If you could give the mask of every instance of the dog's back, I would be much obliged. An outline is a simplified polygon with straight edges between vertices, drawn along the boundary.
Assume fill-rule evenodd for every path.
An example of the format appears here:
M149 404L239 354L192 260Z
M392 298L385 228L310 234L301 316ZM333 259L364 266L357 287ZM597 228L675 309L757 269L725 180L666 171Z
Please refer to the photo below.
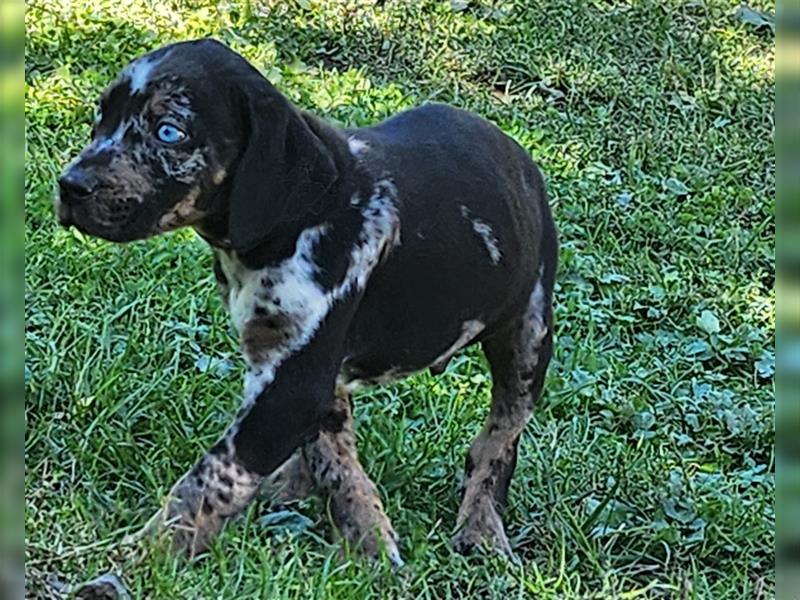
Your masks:
M372 127L348 131L350 144L360 162L378 177L385 172L395 181L401 218L401 239L388 261L373 274L351 329L355 362L371 376L395 369L409 372L431 364L449 340L456 339L465 322L479 317L485 328L482 335L490 334L495 323L502 322L526 302L544 261L550 264L542 270L555 270L556 236L540 172L524 150L492 123L465 111L433 103L400 114ZM407 348L415 348L414 356L402 356Z

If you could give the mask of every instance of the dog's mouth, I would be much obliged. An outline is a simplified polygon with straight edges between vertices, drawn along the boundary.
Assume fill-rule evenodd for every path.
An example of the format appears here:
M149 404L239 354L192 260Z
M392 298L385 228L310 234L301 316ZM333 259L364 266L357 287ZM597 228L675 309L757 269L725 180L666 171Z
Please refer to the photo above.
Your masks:
M74 227L82 233L114 242L122 242L131 241L147 237L147 228L143 228L138 225L137 210L138 203L132 198L128 198L104 200L88 200L76 205L66 203L60 198L55 199L55 211L59 224L64 227Z
M69 206L63 202L61 200L57 195L54 201L56 215L60 225L64 227L69 227L75 224L74 223Z

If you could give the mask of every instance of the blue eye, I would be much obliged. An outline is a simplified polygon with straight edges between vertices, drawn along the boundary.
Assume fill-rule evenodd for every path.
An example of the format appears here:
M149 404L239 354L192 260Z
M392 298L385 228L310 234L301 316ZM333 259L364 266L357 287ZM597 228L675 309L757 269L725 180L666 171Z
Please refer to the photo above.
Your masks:
M174 125L167 123L163 123L158 128L156 134L160 141L167 144L175 144L182 141L187 137L186 133Z

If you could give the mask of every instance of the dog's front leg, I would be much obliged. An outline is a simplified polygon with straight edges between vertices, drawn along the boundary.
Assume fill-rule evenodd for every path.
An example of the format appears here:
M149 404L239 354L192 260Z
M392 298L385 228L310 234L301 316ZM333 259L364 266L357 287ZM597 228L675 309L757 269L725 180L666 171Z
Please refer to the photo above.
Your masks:
M245 385L245 402L237 417L221 439L174 487L163 516L173 533L174 548L193 556L205 550L228 518L242 511L255 496L263 479L288 459L296 449L317 436L322 419L333 408L335 380L342 357L344 335L355 305L355 299L351 298L335 305L307 342L293 345L291 352L285 353L279 364L252 363Z
M172 546L175 551L184 552L191 558L205 551L228 518L241 512L254 496L262 479L260 474L247 468L239 456L234 441L235 437L234 424L228 430L222 440L205 454L178 482L172 489L167 500L167 505L158 515L159 529L164 528L172 534Z

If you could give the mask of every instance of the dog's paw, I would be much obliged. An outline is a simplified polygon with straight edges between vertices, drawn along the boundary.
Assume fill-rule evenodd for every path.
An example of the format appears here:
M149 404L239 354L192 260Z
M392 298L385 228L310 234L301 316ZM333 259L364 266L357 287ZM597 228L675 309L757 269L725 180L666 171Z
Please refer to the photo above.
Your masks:
M190 559L204 553L229 519L239 514L250 502L256 494L263 479L260 475L246 471L229 457L212 451L179 480L169 494L165 507L145 526L145 532L163 534L171 538L173 552L187 555Z
M507 537L505 533L501 518L489 500L484 499L472 506L470 510L464 517L459 519L459 528L452 540L455 551L461 554L468 554L477 550L488 550L507 557L513 560L513 554Z
M107 574L85 583L81 584L73 593L72 597L78 600L130 600L130 596L120 580L115 574Z
M390 525L387 527L377 527L372 531L362 536L357 546L358 551L374 563L379 563L384 554L394 568L399 568L405 565L399 550L399 537Z
M161 530L171 538L171 548L174 553L183 555L192 559L204 553L221 530L226 518L220 513L219 508L210 500L207 491L198 486L192 485L184 481L178 484L171 495L165 508L162 512L163 516Z
M350 536L342 534L343 538L348 540L348 546L360 556L366 559L373 565L379 565L385 557L394 569L405 566L399 550L399 538L393 530L382 530L376 527L374 531L365 532L359 536L356 532L350 532L354 540L350 541Z
M177 483L168 496L165 506L157 511L140 530L124 539L122 545L134 545L146 539L167 539L173 552L187 557L191 560L205 552L224 525L225 519L206 498L202 490L187 484L185 478Z
M394 567L401 567L404 563L399 552L399 539L383 509L382 505L376 494L364 492L372 487L363 489L351 489L341 493L335 498L333 514L338 533L347 542L350 547L369 559L378 562L384 553Z

